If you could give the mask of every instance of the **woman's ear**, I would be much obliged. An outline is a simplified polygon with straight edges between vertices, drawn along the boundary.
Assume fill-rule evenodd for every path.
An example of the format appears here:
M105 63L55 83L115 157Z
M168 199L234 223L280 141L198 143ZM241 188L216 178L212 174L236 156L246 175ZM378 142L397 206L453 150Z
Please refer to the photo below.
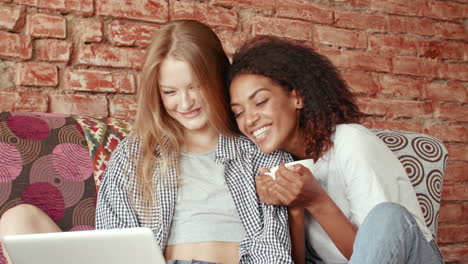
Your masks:
M303 100L302 96L298 93L296 89L295 89L291 91L291 95L294 100L294 102L296 109L302 109L304 106Z

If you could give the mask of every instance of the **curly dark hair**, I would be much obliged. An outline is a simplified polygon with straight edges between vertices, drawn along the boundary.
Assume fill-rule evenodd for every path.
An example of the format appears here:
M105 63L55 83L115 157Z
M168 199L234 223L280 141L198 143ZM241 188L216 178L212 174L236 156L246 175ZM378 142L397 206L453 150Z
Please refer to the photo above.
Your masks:
M299 128L306 140L306 155L316 160L334 145L331 139L337 125L347 123L358 123L364 115L359 109L355 102L353 95L333 64L328 59L309 48L293 42L269 36L255 37L243 45L234 55L232 65L226 79L227 89L235 77L241 74L255 74L267 77L289 91L296 90L303 99L304 107L300 112Z

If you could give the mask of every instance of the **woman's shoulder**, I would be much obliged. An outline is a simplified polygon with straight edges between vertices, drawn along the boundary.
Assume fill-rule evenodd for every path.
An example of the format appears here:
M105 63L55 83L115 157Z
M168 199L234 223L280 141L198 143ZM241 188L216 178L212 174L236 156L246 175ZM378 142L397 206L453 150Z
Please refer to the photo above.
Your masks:
M391 152L385 144L369 129L359 124L341 124L336 127L335 133L333 138L335 153L346 154L355 157L358 152L361 157L367 156L371 157L384 156L391 156Z
M126 159L132 156L136 156L139 152L140 151L141 139L137 136L133 134L130 134L130 135L120 141L116 148L112 153L112 155L111 159L119 157L119 159L123 159L122 158Z
M374 142L376 139L379 140L372 131L365 127L359 124L355 123L349 124L343 124L337 125L333 137L334 144L346 143L356 145L356 143L367 143Z

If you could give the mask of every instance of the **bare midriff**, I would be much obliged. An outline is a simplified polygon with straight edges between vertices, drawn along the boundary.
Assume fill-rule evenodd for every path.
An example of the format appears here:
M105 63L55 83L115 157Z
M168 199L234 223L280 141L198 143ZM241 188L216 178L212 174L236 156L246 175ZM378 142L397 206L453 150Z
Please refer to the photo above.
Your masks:
M195 260L218 263L227 264L231 264L238 263L239 256L238 254L239 246L239 242L219 242L206 242L183 244L172 245L166 246L164 254L166 260Z

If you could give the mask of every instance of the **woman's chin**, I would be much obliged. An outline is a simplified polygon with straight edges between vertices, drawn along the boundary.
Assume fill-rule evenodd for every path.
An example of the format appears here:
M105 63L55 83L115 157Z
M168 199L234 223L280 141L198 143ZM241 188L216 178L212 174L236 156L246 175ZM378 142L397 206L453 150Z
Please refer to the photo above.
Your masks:
M269 144L265 144L267 142L265 142L262 144L257 144L258 148L263 152L269 154L267 153L271 153L277 150L279 148L276 148L276 147Z

